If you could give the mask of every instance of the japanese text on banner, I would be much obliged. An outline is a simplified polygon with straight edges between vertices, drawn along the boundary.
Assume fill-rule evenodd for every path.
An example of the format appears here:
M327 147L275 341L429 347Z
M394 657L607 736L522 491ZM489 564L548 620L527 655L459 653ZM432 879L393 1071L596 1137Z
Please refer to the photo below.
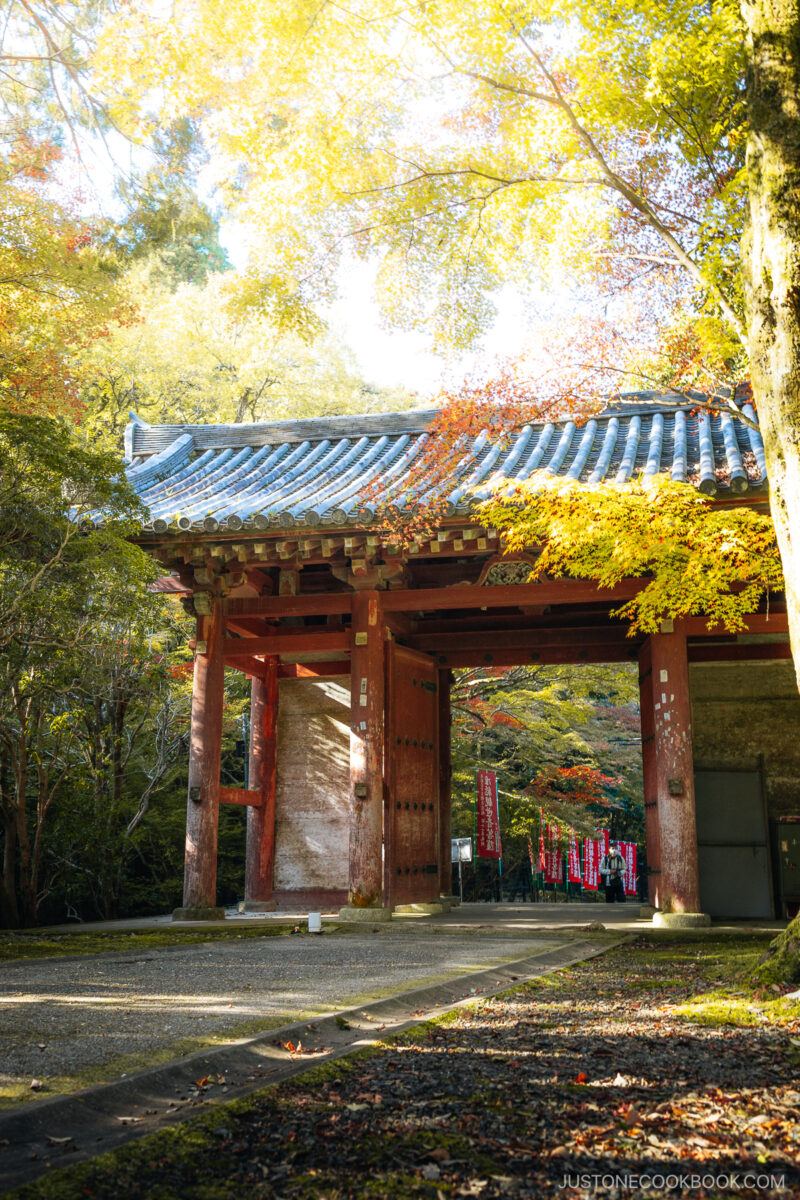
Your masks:
M568 882L573 883L581 883L581 870L580 857L577 838L573 830L569 837L568 862Z
M562 868L563 861L559 843L559 831L557 826L547 825L547 848L545 856L545 881L553 883L561 882L563 877Z
M600 856L599 851L599 844L595 839L584 838L584 888L594 891L598 890Z
M476 772L476 830L477 836L476 857L498 859L502 857L497 794L496 775L494 771L480 770Z
M626 862L626 868L624 878L624 890L626 895L635 895L637 891L637 847L635 843L625 842L620 845L621 852Z

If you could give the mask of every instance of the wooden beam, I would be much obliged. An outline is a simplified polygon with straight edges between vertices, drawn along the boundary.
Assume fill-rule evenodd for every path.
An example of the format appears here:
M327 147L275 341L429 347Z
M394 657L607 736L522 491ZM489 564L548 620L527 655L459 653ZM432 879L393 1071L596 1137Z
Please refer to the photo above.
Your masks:
M465 608L472 609L578 603L612 604L632 598L645 586L647 581L634 579L624 580L613 588L601 589L593 581L564 579L530 584L495 586L485 586L457 584L451 587L388 590L380 593L384 612L407 612ZM353 593L348 592L285 596L264 596L253 598L228 599L225 612L231 616L251 616L279 617L350 613Z
M271 593L273 588L273 582L270 576L252 565L248 564L246 568L246 576L248 584L260 591Z
M772 607L769 614L755 613L744 618L747 624L747 632L755 634L782 633L788 632L788 617L786 612ZM683 626L688 637L723 635L729 632L723 625L715 625L709 629L707 621L704 617L692 617L683 619Z
M529 584L493 586L457 585L446 588L402 589L386 592L383 597L384 611L429 611L464 608L471 609L578 603L585 602L611 604L632 598L646 585L647 581L635 579L623 580L613 588L601 589L592 581L566 579Z
M226 657L225 662L226 667L238 670L251 678L260 678L265 675L266 669L264 662L262 660L242 654L243 655Z
M223 651L226 662L230 659L239 658L243 654L250 655L269 654L273 655L303 653L346 652L350 650L350 632L345 630L309 629L290 628L277 630L272 636L243 639L225 638Z
M265 636L265 630L267 627L264 621L256 618L250 618L234 619L226 618L225 623L226 631L238 634L243 637L250 638L261 636Z
M530 666L593 663L628 662L636 661L639 642L628 639L626 645L612 643L603 645L588 644L571 646L543 648L539 651L526 648L501 648L496 650L488 649L484 651L456 650L433 656L439 667L457 668Z
M607 610L594 612L584 609L569 613L560 609L553 613L522 611L511 614L497 610L464 616L460 615L431 618L421 618L409 623L412 629L407 636L423 636L431 634L505 630L544 631L550 629L620 629L625 635L629 624L615 620L610 620ZM396 618L397 614L391 614L387 619L387 623Z
M413 635L415 631L416 622L402 613L386 614L385 623L394 635L403 638L409 637Z
M263 801L260 790L249 789L230 787L220 787L220 804L231 804L245 806L260 807Z
M342 614L350 614L353 594L349 592L326 592L288 596L264 596L252 598L237 598L228 600L225 607L227 617L271 617L276 618L294 616Z
M349 675L351 671L351 664L349 659L313 662L280 664L278 668L278 678L310 678L343 675Z
M415 635L408 639L409 646L425 653L447 653L449 649L462 650L493 650L507 647L540 649L555 646L570 646L588 642L594 644L631 644L624 627L605 627L541 630L532 629L514 630L498 630Z
M688 645L687 655L689 663L715 662L730 662L764 660L779 660L792 658L791 646L787 641L778 643L737 643L721 645L717 644L705 646L698 644Z

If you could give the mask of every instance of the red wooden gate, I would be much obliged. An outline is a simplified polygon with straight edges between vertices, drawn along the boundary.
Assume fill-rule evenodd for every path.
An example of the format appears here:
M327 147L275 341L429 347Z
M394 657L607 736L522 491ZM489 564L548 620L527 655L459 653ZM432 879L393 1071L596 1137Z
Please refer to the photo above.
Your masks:
M388 905L437 901L439 897L439 843L438 834L439 802L437 671L432 658L390 642L388 649L387 678L385 779L386 785L385 836L385 892Z

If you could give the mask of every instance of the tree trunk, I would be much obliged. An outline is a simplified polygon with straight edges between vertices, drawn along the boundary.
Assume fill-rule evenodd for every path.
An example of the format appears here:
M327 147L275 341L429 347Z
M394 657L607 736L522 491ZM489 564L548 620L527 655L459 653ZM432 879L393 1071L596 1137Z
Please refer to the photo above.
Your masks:
M17 861L17 830L13 810L6 814L4 824L4 846L2 888L0 892L0 915L5 928L17 928L19 924L19 911L17 899L17 875L16 871Z
M743 0L742 11L747 33L747 92L749 123L747 177L749 196L749 222L743 245L745 286L752 381L764 443L770 482L771 508L784 570L792 650L800 687L800 0Z
M743 244L744 276L752 383L760 421L770 482L770 504L784 571L791 643L797 678L800 687L800 0L741 0L746 37L748 122L747 169L749 221ZM800 977L800 918L795 918L783 938L773 943L770 968L788 982Z

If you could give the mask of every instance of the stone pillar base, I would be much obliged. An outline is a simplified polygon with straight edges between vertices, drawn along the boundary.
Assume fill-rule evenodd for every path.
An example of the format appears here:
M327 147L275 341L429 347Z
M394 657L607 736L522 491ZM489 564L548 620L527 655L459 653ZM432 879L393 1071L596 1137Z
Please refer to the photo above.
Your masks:
M173 910L172 915L172 921L198 922L221 921L225 919L225 910L220 907L184 907Z
M441 914L448 910L440 900L439 902L422 902L398 905L393 910L396 915L405 916L411 916L416 915L420 916Z
M652 918L653 927L668 929L682 929L709 928L712 920L708 914L700 913L678 913L656 912Z
M245 900L240 907L240 911L248 913L268 913L277 911L278 906L275 900L260 901L250 900Z
M439 900L445 907L445 911L459 906L461 902L458 895L440 895Z
M392 910L384 907L359 907L347 905L339 909L339 920L359 923L373 923L390 921L392 917Z
M653 918L657 911L652 905L645 904L645 905L640 906L639 913L639 918Z

